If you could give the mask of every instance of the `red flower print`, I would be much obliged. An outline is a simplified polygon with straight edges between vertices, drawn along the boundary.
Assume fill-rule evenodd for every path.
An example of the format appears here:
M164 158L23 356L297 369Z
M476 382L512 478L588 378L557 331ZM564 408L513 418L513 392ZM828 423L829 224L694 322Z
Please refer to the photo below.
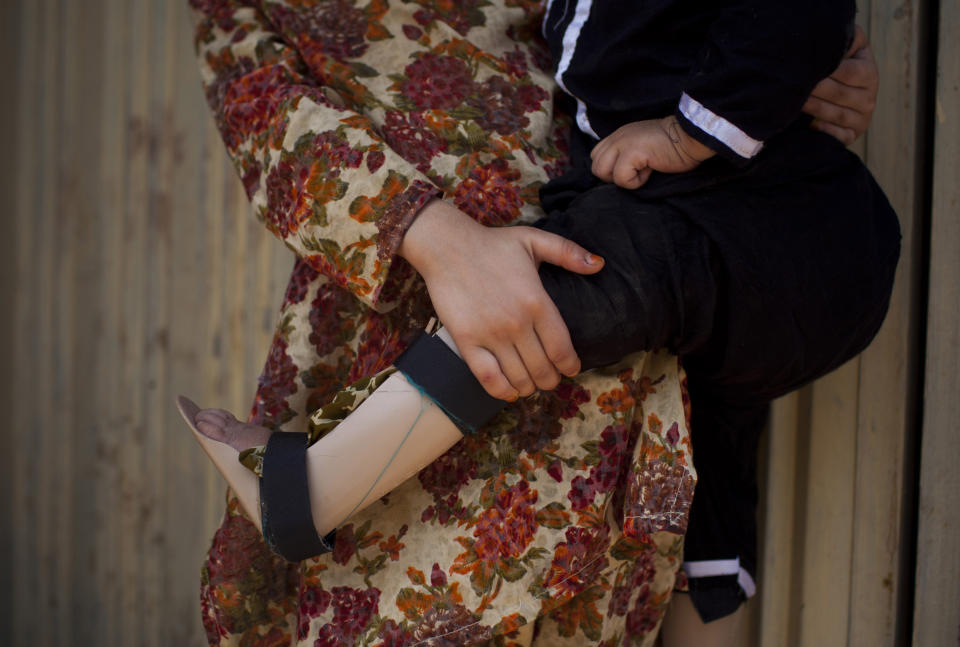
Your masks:
M645 636L655 629L663 614L663 609L655 600L651 599L650 591L648 586L644 586L639 595L633 609L626 616L626 628L627 636Z
M352 646L355 642L355 638L363 633L373 616L378 610L380 591L372 587L364 590L347 587L335 587L331 590L334 613L333 621L322 626L314 647L331 647Z
M269 612L267 603L276 603L287 608L287 613L293 613L295 608L289 601L296 600L299 576L298 565L289 563L269 550L253 524L242 515L227 515L215 535L204 569L204 587L202 598L207 604L203 621L209 634L231 633L239 627L268 622ZM260 603L243 608L241 593Z
M562 481L563 467L562 461L559 459L554 459L547 468L547 472L555 481L560 482Z
M333 131L325 131L310 139L305 138L296 144L294 152L285 152L268 175L266 182L267 208L264 217L269 228L284 238L297 231L301 223L315 215L315 208L341 197L347 187L340 179L341 169L358 168L363 161L363 151L352 148L346 140Z
M590 401L590 392L580 385L570 380L562 380L558 386L551 392L557 401L562 405L556 413L563 419L569 419L575 417L579 411L581 405Z
M245 166L242 171L241 181L248 199L252 199L256 192L259 190L262 173L262 169L259 163L254 160L245 160Z
M565 532L566 541L557 544L550 567L545 576L543 584L545 588L552 589L564 597L577 595L592 583L607 568L608 560L605 554L609 539L609 529L603 526L594 531L572 525Z
M464 645L473 645L479 642L492 639L491 628L478 624L478 617L462 605L458 604L451 607L431 608L425 612L421 621L413 630L412 637L415 644L423 643L424 647L460 647Z
M634 472L634 477L628 485L627 500L632 503L625 509L624 534L630 537L641 538L658 531L666 531L681 534L686 531L688 510L692 501L695 480L681 463L670 463L661 459L653 459Z
M477 87L475 92L468 98L468 104L484 113L475 119L478 125L486 131L493 131L505 136L529 126L529 119L524 113L539 109L541 102L549 96L540 86L525 86L518 88L501 77L493 76Z
M369 622L371 616L377 612L380 593L378 589L372 587L365 590L355 589L347 587L335 587L332 589L333 599L332 604L334 608L334 622L342 629L352 635L359 635Z
M607 616L611 618L615 615L623 617L628 611L630 598L637 590L647 586L655 574L654 554L655 550L647 545L639 545L637 550L631 551L634 553L632 562L626 572L614 587L611 596L611 601L608 607ZM641 594L640 599L646 598L645 594ZM622 538L620 541L629 541ZM638 600L639 605L642 600Z
M407 38L411 40L416 41L423 35L423 30L413 25L403 25L402 30L404 34Z
M312 42L320 44L324 51L339 59L360 57L366 50L368 45L363 41L368 29L368 22L363 10L349 0L334 0L336 1L324 3L324 10L317 16L310 32ZM316 15L310 12L311 16Z
M309 218L312 212L309 208L305 187L311 173L314 169L303 160L294 159L278 162L268 175L266 183L267 209L265 216L271 229L278 235L285 238L299 229L299 223Z
M333 561L344 566L357 551L357 545L353 523L346 525L339 529L336 535L334 547L332 553Z
M535 505L539 494L525 481L520 481L509 489L500 491L496 496L494 506L481 513L473 534L477 539L474 548L479 559L489 561L495 561L501 558L520 556L532 540L537 528Z
M422 2L430 8L419 9L414 16L420 24L427 25L437 19L445 23L462 35L466 35L471 27L485 25L485 16L478 8L479 0L434 0L430 2Z
M585 478L582 476L576 476L571 483L571 488L567 495L573 510L577 511L585 509L592 503L599 488L596 482L591 478Z
M298 257L295 262L294 269L290 278L282 307L285 308L290 305L302 302L306 296L309 285L318 278L319 273L308 264Z
M431 130L421 113L416 112L404 113L396 110L387 112L382 130L384 138L391 148L406 160L422 169L426 169L433 157L447 150L447 141Z
M247 573L255 561L270 554L255 526L241 515L228 516L215 534L209 554L208 575L211 585L216 586L224 582L234 581Z
M297 43L308 52L312 50L319 51L338 59L361 57L369 47L365 40L368 24L364 11L348 0L335 0L323 4L322 11L313 6L298 10L280 5L271 5L271 15L284 32L290 34Z
M391 325L391 316L374 312L369 314L357 348L356 355L348 377L348 382L352 382L358 379L370 376L390 366L403 350L401 331Z
M376 173L385 161L385 154L381 151L375 150L367 152L366 163L368 171L372 174Z
M230 31L236 26L232 16L235 9L235 4L244 4L242 3L235 3L228 0L189 0L189 4L195 9L214 20L219 28L225 31Z
M437 499L459 493L460 489L476 476L477 464L468 442L461 441L454 446L440 457L419 472L418 478L422 487Z
M327 591L317 587L307 587L301 591L298 612L298 639L302 640L306 638L309 633L310 623L311 619L319 616L326 612L332 598L331 594Z
M528 66L526 56L521 49L517 46L514 50L506 53L502 57L508 73L512 76L517 77L523 77L528 75Z
M227 84L223 90L223 104L226 108L223 115L224 123L231 137L227 144L235 147L241 140L264 132L276 121L286 102L291 97L289 72L283 66L271 66L253 70Z
M497 158L489 164L475 167L466 178L457 187L454 194L454 201L457 207L484 225L493 226L507 224L519 217L519 210L523 203L516 183L520 178L520 172L509 167L504 159Z
M405 631L392 619L387 619L380 627L377 636L384 642L376 644L376 647L406 647L410 642L410 637L409 633Z
M278 333L273 340L264 370L258 380L258 387L250 419L253 423L276 429L293 416L286 399L297 391L296 378L297 368L287 353L288 342Z
M438 588L447 585L447 576L437 563L434 562L431 573L431 585Z
M312 302L309 317L310 329L309 342L315 346L318 356L322 357L331 353L347 343L355 335L356 326L355 321L360 314L361 308L359 301L347 291L331 283L325 283L319 287L315 298Z
M675 446L679 440L679 434L678 423L674 422L668 430L665 436L667 443L671 445L671 446Z
M421 110L428 109L446 110L458 106L472 90L473 80L466 63L460 59L452 56L441 56L429 53L420 57L404 69L407 79L401 83L400 91Z

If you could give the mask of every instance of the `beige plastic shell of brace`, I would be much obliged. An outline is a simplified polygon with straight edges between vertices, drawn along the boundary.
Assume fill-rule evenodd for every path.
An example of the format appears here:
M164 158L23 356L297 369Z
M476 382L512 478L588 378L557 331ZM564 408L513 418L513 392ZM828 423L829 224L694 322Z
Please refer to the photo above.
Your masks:
M398 372L392 375L351 414L330 433L308 448L307 455L308 485L314 522L319 534L324 535L343 523L349 516L365 508L416 474L462 438L461 432L443 412ZM237 449L205 436L196 428L195 419L200 408L188 398L181 396L176 400L181 413L201 446L235 492L242 507L261 531L258 478L239 462ZM442 329L438 334L456 353L455 344Z

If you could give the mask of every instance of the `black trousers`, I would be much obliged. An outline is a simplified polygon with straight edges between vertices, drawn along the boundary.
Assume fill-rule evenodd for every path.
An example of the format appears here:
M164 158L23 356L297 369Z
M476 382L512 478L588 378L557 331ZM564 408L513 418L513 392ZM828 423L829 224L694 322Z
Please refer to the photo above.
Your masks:
M886 314L900 247L898 219L877 184L857 157L832 138L799 126L774 138L746 168L737 168L714 157L689 174L654 174L646 186L631 191L598 181L589 170L589 140L574 134L572 171L542 187L541 201L548 216L535 225L568 238L606 259L604 270L584 277L547 264L541 265L540 277L567 324L584 368L603 366L639 350L670 348L682 356L691 394L694 459L699 476L685 546L685 561L736 560L753 577L756 565L757 444L771 400L831 371L863 350L874 337ZM736 576L691 578L692 599L705 622L734 612L743 596Z

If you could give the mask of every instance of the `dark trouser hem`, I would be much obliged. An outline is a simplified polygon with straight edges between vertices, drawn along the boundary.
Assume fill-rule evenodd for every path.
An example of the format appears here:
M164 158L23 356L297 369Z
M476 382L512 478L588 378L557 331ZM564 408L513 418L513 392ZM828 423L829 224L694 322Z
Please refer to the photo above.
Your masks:
M691 600L701 619L705 623L720 619L734 613L747 598L735 575L724 575L722 576L692 578L688 579L688 590Z

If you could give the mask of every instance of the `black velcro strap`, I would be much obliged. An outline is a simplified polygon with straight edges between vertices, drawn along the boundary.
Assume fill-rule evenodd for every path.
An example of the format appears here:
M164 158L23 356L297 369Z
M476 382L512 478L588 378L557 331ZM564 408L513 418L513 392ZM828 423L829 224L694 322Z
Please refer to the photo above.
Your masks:
M494 417L506 405L505 401L490 396L474 376L465 362L439 338L423 333L397 360L394 365L415 385L436 403L464 433L471 433Z
M314 525L310 503L306 465L307 433L276 432L270 436L263 459L260 483L261 515L263 533L270 549L293 563L331 551L335 536L335 530L325 537L320 537Z

